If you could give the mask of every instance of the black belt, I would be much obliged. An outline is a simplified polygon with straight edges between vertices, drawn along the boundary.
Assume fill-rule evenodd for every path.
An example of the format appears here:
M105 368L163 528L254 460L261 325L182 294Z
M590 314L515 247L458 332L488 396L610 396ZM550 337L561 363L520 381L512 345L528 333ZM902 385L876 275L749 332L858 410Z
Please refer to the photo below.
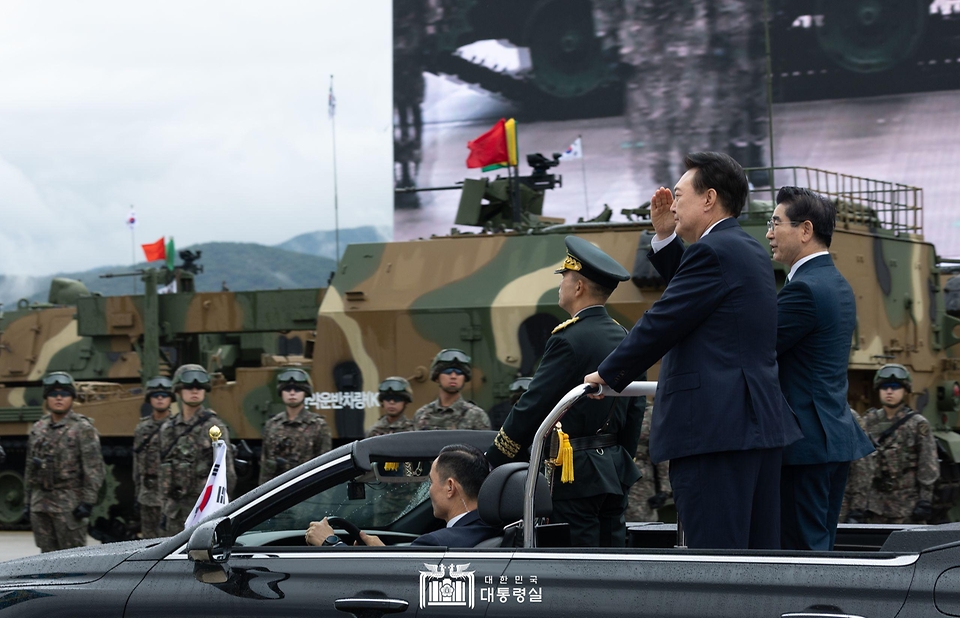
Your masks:
M613 446L618 444L617 436L614 434L600 434L596 435L577 438L571 438L569 441L573 451L592 449L598 449Z

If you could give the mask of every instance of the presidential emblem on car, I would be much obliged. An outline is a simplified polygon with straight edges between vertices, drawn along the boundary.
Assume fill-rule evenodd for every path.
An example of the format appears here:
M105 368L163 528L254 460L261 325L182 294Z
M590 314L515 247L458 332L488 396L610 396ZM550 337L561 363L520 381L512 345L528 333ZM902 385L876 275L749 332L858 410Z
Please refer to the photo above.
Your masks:
M451 565L433 564L423 563L427 570L420 572L420 609L430 606L465 607L474 609L475 599L474 571L468 571L470 564Z

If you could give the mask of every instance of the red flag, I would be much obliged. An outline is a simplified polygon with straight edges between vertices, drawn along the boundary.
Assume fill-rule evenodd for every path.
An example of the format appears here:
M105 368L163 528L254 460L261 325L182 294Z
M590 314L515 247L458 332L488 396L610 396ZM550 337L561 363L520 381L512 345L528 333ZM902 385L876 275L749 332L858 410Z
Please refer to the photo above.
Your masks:
M141 245L145 255L147 262L151 262L166 259L165 241L163 237L160 239L153 243L145 244Z
M466 144L470 152L466 162L468 168L480 168L496 164L506 165L511 159L508 148L506 120L501 118L490 130Z

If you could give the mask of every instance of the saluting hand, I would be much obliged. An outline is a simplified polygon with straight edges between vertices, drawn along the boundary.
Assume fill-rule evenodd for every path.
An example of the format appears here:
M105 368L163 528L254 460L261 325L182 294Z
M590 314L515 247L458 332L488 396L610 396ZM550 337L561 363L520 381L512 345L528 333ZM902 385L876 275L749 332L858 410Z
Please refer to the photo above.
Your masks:
M673 212L671 210L674 199L671 190L661 186L655 193L651 199L650 205L651 219L652 223L657 235L657 240L664 240L674 233L676 225Z

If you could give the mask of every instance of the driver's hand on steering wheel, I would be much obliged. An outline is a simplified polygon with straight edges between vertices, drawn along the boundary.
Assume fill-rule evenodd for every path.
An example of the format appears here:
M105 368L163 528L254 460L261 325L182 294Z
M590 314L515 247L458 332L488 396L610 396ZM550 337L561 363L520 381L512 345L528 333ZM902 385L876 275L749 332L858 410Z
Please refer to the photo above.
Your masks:
M370 535L362 531L361 530L360 535L361 540L368 546L386 546L383 542L378 536L374 535Z
M308 545L317 546L321 546L326 538L335 534L326 517L321 521L317 521L311 522L305 534L305 539Z

